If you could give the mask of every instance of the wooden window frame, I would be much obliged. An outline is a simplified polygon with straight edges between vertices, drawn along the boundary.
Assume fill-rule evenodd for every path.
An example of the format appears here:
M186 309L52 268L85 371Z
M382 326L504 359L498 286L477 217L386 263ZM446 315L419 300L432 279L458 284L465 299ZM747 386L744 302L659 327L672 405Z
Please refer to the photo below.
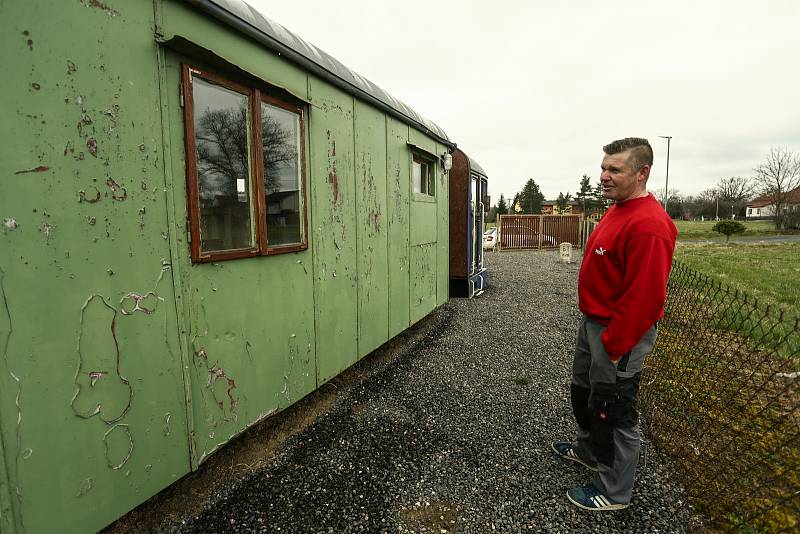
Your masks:
M182 68L181 85L184 113L188 223L191 246L191 258L193 263L213 262L260 256L267 256L308 250L308 228L307 205L305 106L301 102L293 103L289 99L276 97L271 89L259 83L234 81L216 72L183 63ZM254 246L244 249L204 252L201 248L199 191L194 115L193 75L247 96L250 107L250 121L248 125L251 144L249 158L252 204L251 215L255 220ZM299 128L299 168L300 202L302 206L300 242L274 246L269 245L267 237L267 200L264 181L264 170L261 137L261 106L262 102L290 111L298 116Z
M426 165L428 168L427 179L428 191L423 191L420 183L420 192L415 192L415 184L412 184L412 189L415 195L420 195L432 199L436 198L435 171L436 158L415 150L411 154L412 170L414 163L418 163ZM412 180L413 178L413 169L412 171Z
M266 193L260 193L259 197L264 204L261 209L264 230L263 235L263 255L273 255L285 253L302 251L308 249L307 228L308 230L307 217L306 168L305 115L304 105L290 103L284 100L256 89L256 95L258 99L258 108L259 112L257 121L258 139L261 139L261 102L266 103L297 114L299 121L299 148L298 152L300 179L300 201L302 205L302 215L301 242L274 246L270 246L267 239L266 206ZM259 181L262 192L264 188L263 162L259 144L259 166L260 174Z

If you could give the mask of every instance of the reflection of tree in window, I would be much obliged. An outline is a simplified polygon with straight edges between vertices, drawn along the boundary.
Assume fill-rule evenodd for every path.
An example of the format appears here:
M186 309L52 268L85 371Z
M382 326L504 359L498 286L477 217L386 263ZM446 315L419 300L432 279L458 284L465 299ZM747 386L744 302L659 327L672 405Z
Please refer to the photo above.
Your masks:
M265 186L267 193L282 190L281 175L288 176L293 180L297 171L296 164L297 160L296 135L294 117L289 117L291 121L287 124L268 114L278 108L271 107L267 110L262 106L262 141L265 181ZM288 115L293 115L288 112L282 112Z
M219 197L238 196L238 181L248 176L248 156L246 127L247 121L247 110L243 108L238 109L208 110L200 116L197 132L197 147L200 178L201 198L210 202L225 201ZM245 181L245 191L250 189Z
M299 160L299 115L291 111L262 102L261 110L262 118L262 141L267 212L267 239L270 246L275 246L302 242L301 202L301 186Z
M252 247L254 234L250 190L249 140L248 129L249 114L247 96L194 77L193 86L195 130L198 174L202 247L204 251L239 249Z

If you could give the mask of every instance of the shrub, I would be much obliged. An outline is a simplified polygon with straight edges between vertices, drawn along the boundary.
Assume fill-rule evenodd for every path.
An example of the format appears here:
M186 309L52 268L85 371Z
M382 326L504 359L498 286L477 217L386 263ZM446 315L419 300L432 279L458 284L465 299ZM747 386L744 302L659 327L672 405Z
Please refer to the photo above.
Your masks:
M728 241L731 235L743 233L745 230L745 226L741 223L737 221L731 220L723 220L718 222L713 226L712 230L719 233L726 235L726 242Z

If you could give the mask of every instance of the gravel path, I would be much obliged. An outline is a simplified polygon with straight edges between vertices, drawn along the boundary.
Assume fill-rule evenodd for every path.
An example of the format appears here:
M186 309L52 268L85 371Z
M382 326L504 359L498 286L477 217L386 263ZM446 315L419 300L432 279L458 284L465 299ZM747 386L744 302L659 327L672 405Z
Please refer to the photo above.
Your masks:
M214 492L200 514L170 528L185 532L504 532L684 532L687 528L690 510L681 506L684 497L655 450L646 446L631 507L623 511L599 513L579 510L565 500L568 488L591 479L582 466L558 459L549 447L552 440L571 437L574 429L568 395L571 357L578 320L576 287L578 264L559 265L556 252L513 252L487 254L491 286L483 296L472 300L452 300L427 320L427 335L403 348L396 358L370 366L363 380L341 390L330 412L287 441L273 464Z

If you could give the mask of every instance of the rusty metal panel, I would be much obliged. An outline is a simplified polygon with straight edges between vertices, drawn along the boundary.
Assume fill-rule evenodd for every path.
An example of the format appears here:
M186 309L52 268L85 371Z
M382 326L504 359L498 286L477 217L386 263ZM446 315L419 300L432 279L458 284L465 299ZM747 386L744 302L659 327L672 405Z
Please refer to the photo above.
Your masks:
M387 238L387 198L386 119L384 114L356 100L355 107L355 169L357 218L356 222L358 267L358 357L364 356L388 340L389 330L389 285Z
M410 221L409 216L411 191L408 140L409 127L393 118L387 117L387 168L388 178L387 189L389 294L388 292L389 315L389 333L390 338L406 329L410 325L409 310L409 267L410 263L409 232Z
M469 169L469 161L465 153L457 148L453 153L453 164L449 174L449 240L450 244L449 255L449 268L450 276L464 278L468 276L469 272L466 258L467 246L467 228L469 195L468 190L470 184Z
M436 166L437 186L437 207L438 211L437 218L437 273L436 302L438 306L443 304L448 300L449 281L449 200L448 175L438 162ZM437 145L436 154L444 154L448 149L442 145Z
M187 473L190 467L186 438L187 422L164 184L157 51L152 32L153 2L36 2L0 2L1 41L7 75L1 80L5 112L0 147L0 222L0 428L9 499L0 497L3 532L93 531L98 529Z
M436 306L436 299L437 273L436 264L437 246L435 242L411 247L410 256L411 267L410 288L410 319L413 324L431 312ZM445 284L445 280L440 283Z
M315 326L317 346L317 383L325 382L356 361L358 354L357 310L358 306L358 272L356 206L356 182L354 158L353 97L314 78L309 78L309 93L314 106L309 115L310 137L311 201L314 273Z

